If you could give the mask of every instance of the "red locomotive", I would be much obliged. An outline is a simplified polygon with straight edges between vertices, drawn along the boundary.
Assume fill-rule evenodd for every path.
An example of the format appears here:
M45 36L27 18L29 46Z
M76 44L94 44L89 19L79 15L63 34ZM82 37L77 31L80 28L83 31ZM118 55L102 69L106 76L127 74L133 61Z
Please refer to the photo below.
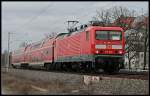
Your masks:
M20 68L21 67L30 67L34 66L36 67L45 68L48 70L54 70L52 69L59 70L66 70L87 71L95 71L99 69L104 69L105 72L113 72L117 71L124 66L124 38L124 34L123 29L119 27L115 27L111 26L111 27L100 26L96 26L93 24L89 25L81 26L81 30L75 29L77 30L73 30L68 33L61 33L56 36L57 37L47 39L41 42L34 43L18 50L12 53L12 66L16 68L18 64Z

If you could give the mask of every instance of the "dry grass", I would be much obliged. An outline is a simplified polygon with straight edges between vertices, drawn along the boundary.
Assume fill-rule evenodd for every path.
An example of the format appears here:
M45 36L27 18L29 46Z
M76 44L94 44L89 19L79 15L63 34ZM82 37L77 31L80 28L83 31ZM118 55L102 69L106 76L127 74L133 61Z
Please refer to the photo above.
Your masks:
M65 82L59 80L55 80L47 82L43 82L35 80L28 80L24 78L22 78L8 74L4 73L1 74L2 80L2 90L3 88L6 92L13 94L41 94L56 93L67 93L72 91L73 90L79 89L80 84L79 86L79 84L74 85L70 86L72 85L66 85ZM33 86L37 86L35 87L47 90L47 92L43 92L40 90L35 89Z
M53 80L46 82L45 82L38 80L32 80L21 77L19 76L18 78L17 76L2 72L1 77L2 90L6 89L5 90L6 92L4 93L11 94L22 94L24 95L29 94L33 95L38 94L36 95L42 94L47 95L52 94L56 95L61 94L73 94L91 95L103 94L106 95L112 95L129 94L127 95L134 94L140 95L144 94L148 94L149 91L147 90L149 89L148 84L148 80L139 80L123 79L109 78L105 80L105 79L100 80L99 83L93 84L88 87L83 84L83 82L79 83L72 83L64 82L63 80L59 79ZM4 94L3 91L2 93ZM42 91L43 90L45 91Z

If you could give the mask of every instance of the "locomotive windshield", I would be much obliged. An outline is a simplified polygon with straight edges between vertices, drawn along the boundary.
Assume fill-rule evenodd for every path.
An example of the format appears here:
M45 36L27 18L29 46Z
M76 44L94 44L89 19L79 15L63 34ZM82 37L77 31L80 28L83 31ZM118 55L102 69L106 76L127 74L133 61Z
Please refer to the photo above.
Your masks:
M121 31L96 31L96 39L101 40L121 40Z

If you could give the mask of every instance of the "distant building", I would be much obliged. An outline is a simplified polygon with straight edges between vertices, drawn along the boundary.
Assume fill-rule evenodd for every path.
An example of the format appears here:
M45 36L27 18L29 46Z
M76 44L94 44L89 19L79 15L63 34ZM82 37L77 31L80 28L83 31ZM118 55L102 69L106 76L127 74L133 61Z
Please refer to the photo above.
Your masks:
M129 29L131 30L127 30L125 33L125 41L127 41L126 46L125 44L125 49L127 48L130 48L130 55L134 55L136 52L136 56L132 59L131 60L131 68L134 69L143 69L144 63L144 48L143 33L145 33L141 31L139 32L133 29ZM129 68L129 66L128 53L126 53L125 56L125 60L124 64L125 62L125 67L128 68ZM146 54L146 64L147 62L146 67L147 68L148 68L149 58L149 48L148 51ZM127 51L129 49L126 50Z
M138 55L134 56L136 57L132 59L131 62L131 68L134 69L143 69L144 61L144 52L138 52ZM124 61L125 65L125 68L128 68L129 66L128 54L125 54L125 63ZM147 52L146 55L146 69L149 69L149 52Z

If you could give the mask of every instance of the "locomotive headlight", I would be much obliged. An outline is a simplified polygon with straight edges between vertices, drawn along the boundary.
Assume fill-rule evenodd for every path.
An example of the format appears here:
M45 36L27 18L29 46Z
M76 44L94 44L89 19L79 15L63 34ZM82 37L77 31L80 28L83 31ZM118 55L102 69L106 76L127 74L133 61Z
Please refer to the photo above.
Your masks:
M106 45L95 45L95 48L98 49L105 49L106 47Z
M122 54L124 52L121 50L119 50L119 54Z
M95 53L98 54L99 52L100 51L96 50Z

